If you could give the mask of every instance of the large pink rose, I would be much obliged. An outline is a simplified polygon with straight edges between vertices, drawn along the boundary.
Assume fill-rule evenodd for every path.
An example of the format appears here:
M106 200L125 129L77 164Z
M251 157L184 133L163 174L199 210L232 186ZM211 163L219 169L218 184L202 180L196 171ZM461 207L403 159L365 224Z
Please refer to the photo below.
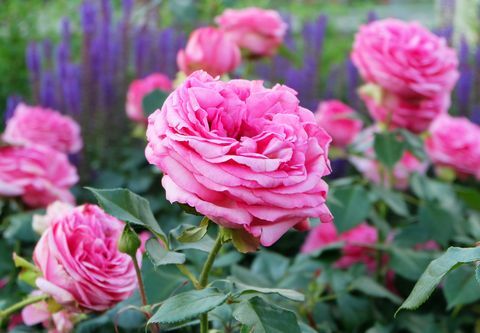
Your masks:
M27 147L9 146L0 147L0 196L12 197L15 196L21 196L23 201L28 205L34 207L44 207L57 200L72 203L74 202L74 198L69 190L78 180L78 176L75 167L70 164L66 155L45 146L31 146Z
M369 84L361 88L359 92L360 96L365 103L372 117L376 120L385 123L391 128L405 128L415 133L420 133L427 130L432 121L441 114L446 113L450 105L450 96L447 94L443 94L430 98L404 98L374 85Z
M212 27L204 27L193 31L188 41L186 48L179 51L177 55L177 62L179 67L184 73L188 75L195 71L200 69L204 70L213 76L222 75L232 71L241 63L241 55L238 46L231 40L227 36L223 31Z
M225 10L222 14L215 19L217 23L238 46L247 50L250 56L256 57L259 56L270 56L276 53L278 47L282 42L287 29L287 25L276 11L272 10L267 10L254 7L239 10L229 9Z
M349 159L350 161L365 178L377 184L388 183L388 174L381 174L380 162L376 158L373 147L374 133L378 130L374 125L362 131L359 137L362 141L362 146L365 150L360 152L363 156L352 155ZM408 188L409 183L409 179L412 173L417 173L424 174L428 168L428 163L420 160L409 151L405 151L403 155L400 159L394 166L392 172L393 180L392 178L394 188L402 190Z
M34 249L33 260L42 273L42 277L37 279L36 284L41 291L52 296L58 303L72 309L77 308L84 310L104 311L130 296L136 287L137 283L133 262L129 256L120 252L116 246L123 229L124 224L95 205L85 205L76 208L71 212L54 221L52 225L45 231Z
M72 118L65 116L54 110L34 106L30 106L20 103L16 108L13 116L7 122L6 128L2 138L7 143L18 145L44 145L64 153L77 153L82 147L82 140L80 134L80 127Z
M170 92L172 88L172 83L168 77L159 73L154 73L142 79L138 79L133 81L128 88L126 106L126 112L128 117L135 122L143 123L147 123L147 118L144 113L143 108L143 98L149 94L156 90L161 90L165 92Z
M355 111L343 103L337 100L331 100L320 103L316 112L316 117L318 124L326 130L331 136L333 140L332 145L339 147L344 147L352 143L362 127L363 122L360 120L355 118Z
M480 180L480 127L465 118L455 118L448 115L442 115L433 122L429 130L430 134L425 143L426 150L428 155L434 164L451 168L457 172L459 176L473 175Z
M331 137L318 126L312 112L300 106L295 91L287 87L278 85L271 89L264 88L261 81L235 80L224 82L214 79L205 72L199 71L194 73L168 97L162 108L150 116L147 132L148 144L145 154L150 163L157 165L165 174L162 181L168 200L189 205L215 222L228 228L243 229L260 240L262 244L268 246L274 243L291 227L305 227L308 217L318 217L323 221L331 221L332 217L325 203L329 186L321 178L331 173L327 154Z
M339 268L347 268L356 263L364 263L370 270L374 270L376 265L375 250L368 246L377 244L377 230L373 227L365 223L363 223L343 233L339 234L336 229L334 223L322 223L311 230L302 248L302 253L310 253L320 249L330 244L343 241L344 243L341 258L334 264Z
M432 97L449 93L453 88L459 76L457 68L458 64L457 56L454 50L447 46L446 40L437 36L415 22L406 22L395 19L384 19L375 21L366 25L361 26L359 31L356 35L351 56L361 75L367 82L375 83L387 90L403 97Z

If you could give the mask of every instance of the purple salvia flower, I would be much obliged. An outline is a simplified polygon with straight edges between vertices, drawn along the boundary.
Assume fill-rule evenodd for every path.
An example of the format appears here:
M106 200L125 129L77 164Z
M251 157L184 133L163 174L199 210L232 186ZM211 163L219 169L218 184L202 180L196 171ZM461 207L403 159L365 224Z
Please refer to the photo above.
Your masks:
M378 17L376 13L374 12L376 11L369 11L367 14L367 23L370 23L378 19Z
M57 105L56 90L54 76L49 70L43 73L41 82L40 91L40 105L50 108L57 109Z
M12 95L14 96L9 96L7 99L6 109L5 111L4 118L5 122L9 120L13 115L18 104L22 102L22 98L18 96Z
M459 66L460 76L457 84L456 91L457 102L460 115L467 115L470 102L470 91L471 93L473 75L469 63L469 47L467 41L463 37L460 42L459 57Z
M357 88L359 84L359 74L357 69L353 63L350 58L347 58L346 62L346 68L347 90L347 94L348 102L353 108L358 109L358 104Z
M89 1L84 1L80 7L81 25L82 25L83 33L86 35L92 35L95 33L97 25L97 7L94 5Z

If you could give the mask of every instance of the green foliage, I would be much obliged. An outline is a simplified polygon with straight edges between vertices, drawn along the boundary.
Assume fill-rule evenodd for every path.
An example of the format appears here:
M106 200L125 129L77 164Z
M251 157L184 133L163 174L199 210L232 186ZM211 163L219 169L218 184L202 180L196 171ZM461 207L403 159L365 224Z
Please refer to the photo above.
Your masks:
M374 144L374 148L376 156L383 165L389 169L392 169L395 164L399 161L403 154L405 149L405 143L397 138L396 133L390 132L384 133L375 133Z
M168 93L165 92L157 89L143 97L142 104L143 111L146 117L147 117L158 109L160 109L168 96Z
M355 185L353 186L336 188L331 191L329 195L329 206L335 219L335 225L340 232L346 231L354 227L364 221L369 214L371 208L371 204L368 198L368 194L362 186Z

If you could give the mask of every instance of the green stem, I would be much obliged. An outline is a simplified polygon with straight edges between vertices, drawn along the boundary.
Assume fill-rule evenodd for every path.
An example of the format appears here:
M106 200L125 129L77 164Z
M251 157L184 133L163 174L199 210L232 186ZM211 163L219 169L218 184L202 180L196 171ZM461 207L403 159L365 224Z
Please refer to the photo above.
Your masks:
M136 272L138 285L142 304L144 307L148 307L148 303L146 295L145 287L142 276L140 267L137 259L135 255L131 256L134 266L134 268ZM159 328L158 324L154 324L150 326L150 331L153 333L157 333L159 332ZM147 310L145 314L147 321L151 318L151 313Z
M223 244L223 233L221 227L219 227L219 231L214 245L205 262L198 280L200 289L204 289L208 283L208 277L216 257L220 250ZM209 326L208 317L208 313L203 313L200 318L200 333L208 333Z
M45 300L49 298L51 296L47 295L38 295L40 296L35 296L29 297L11 306L4 310L0 311L0 319L3 319L8 317L19 310L29 305L37 303Z
M193 274L185 265L181 264L178 264L176 265L180 272L184 275L191 281L195 288L196 289L202 289L202 288L198 280L197 279Z

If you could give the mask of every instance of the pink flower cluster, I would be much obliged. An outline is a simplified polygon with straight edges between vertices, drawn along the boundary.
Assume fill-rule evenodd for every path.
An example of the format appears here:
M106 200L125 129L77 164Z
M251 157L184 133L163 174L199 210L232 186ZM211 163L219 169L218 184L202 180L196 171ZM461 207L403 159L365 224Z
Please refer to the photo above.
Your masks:
M245 230L266 246L273 245L290 227L303 228L307 225L309 217L318 217L323 221L332 221L332 216L326 205L328 186L322 178L330 173L328 148L331 138L317 123L312 112L301 107L294 91L287 87L278 85L269 90L259 81L235 80L223 82L213 78L205 72L199 71L194 73L168 97L162 108L150 116L147 132L148 144L145 154L149 162L159 167L164 174L162 181L168 200L189 205L224 227Z
M228 9L215 20L220 28L210 27L198 28L191 34L186 47L177 54L177 63L181 71L188 75L197 70L203 70L214 76L225 74L234 70L241 64L241 49L245 50L247 56L253 58L272 55L276 53L279 46L283 41L287 26L276 11L252 7L239 10Z
M438 37L417 23L409 23L394 19L384 19L362 26L356 36L351 56L361 75L372 87L361 92L361 96L366 102L372 116L378 121L385 122L390 126L406 128L414 132L419 133L427 129L431 121L441 114L446 112L450 104L450 94L458 78L458 61L455 51L447 45L445 39Z
M69 162L66 154L78 152L82 146L82 141L80 137L80 128L74 120L53 110L19 104L15 110L14 115L7 122L6 128L1 140L12 145L0 147L0 196L13 197L19 196L28 205L32 207L44 207L57 200L71 203L75 201L69 190L78 180L76 169Z

